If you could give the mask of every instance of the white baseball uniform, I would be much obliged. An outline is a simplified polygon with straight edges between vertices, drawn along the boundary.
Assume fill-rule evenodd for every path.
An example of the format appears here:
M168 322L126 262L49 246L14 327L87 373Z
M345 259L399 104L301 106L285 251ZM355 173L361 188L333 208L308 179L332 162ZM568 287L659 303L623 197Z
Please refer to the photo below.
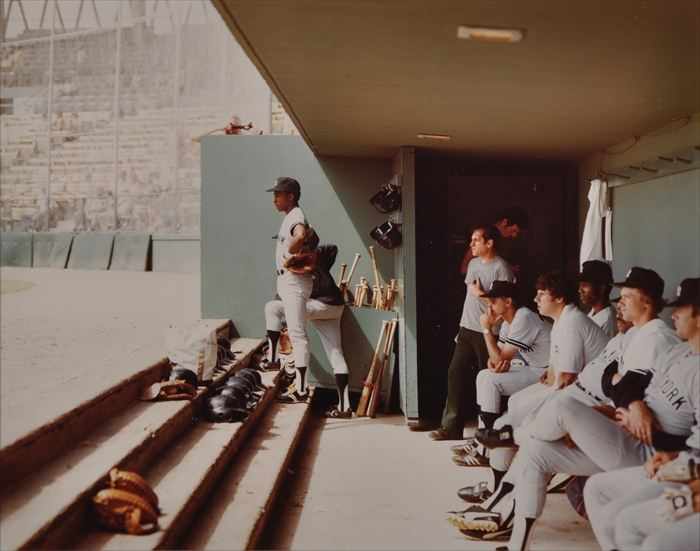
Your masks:
M609 305L596 313L591 310L588 315L603 331L610 339L617 334L616 313L614 307Z
M330 305L315 299L309 299L306 303L306 319L312 322L318 331L321 342L335 374L343 374L348 373L348 367L342 351L341 328L341 321L344 305ZM274 331L281 331L284 315L284 306L281 300L274 300L266 303L265 308L265 314L267 330Z
M284 218L277 236L276 250L277 292L284 306L284 311L289 335L293 348L293 356L296 367L308 367L309 357L308 337L306 331L306 320L307 314L306 303L310 297L313 284L312 275L301 275L290 272L284 267L285 260L290 256L289 245L294 228L299 224L306 225L307 221L301 208L297 206L288 212Z
M587 364L575 382L564 389L542 405L532 422L530 429L535 438L547 441L554 441L564 437L568 432L566 428L562 426L558 412L558 401L564 397L571 397L591 407L612 404L603 392L601 381L606 368L610 363L616 360L619 362L622 354L631 341L637 328L632 327L624 334L620 333L611 339L601 353L597 357Z
M598 356L603 350L609 339L597 325L585 314L574 305L568 303L552 327L550 335L550 349L549 364L556 375L560 373L579 373L585 365ZM500 428L508 424L515 428L519 426L544 403L557 388L541 383L536 383L512 395L509 400L507 413L497 420L493 427Z
M653 453L654 449L638 440L612 420L574 398L566 397L560 400L559 414L565 427L577 447L572 450L562 442L544 442L531 437L523 442L513 466L517 463L520 471L516 486L516 517L536 518L540 515L545 502L547 484L555 472L583 476L589 476L601 471L607 471L640 465ZM652 371L652 379L645 392L644 400L653 414L661 431L673 435L690 435L692 426L696 423L695 412L699 399L700 369L698 369L698 357L685 342L671 348L659 361Z
M488 369L479 371L476 379L477 401L482 411L490 413L499 413L501 406L501 397L511 395L518 391L539 381L548 364L550 349L550 339L551 325L529 309L521 306L516 312L511 323L504 321L501 326L498 340L499 346L510 345L518 349L518 354L511 362L509 371L502 373L496 373Z

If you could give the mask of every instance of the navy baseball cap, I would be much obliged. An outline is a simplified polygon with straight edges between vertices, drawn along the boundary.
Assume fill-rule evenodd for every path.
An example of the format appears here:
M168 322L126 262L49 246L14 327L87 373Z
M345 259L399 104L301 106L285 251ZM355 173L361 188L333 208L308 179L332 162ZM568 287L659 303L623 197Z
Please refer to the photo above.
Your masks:
M613 283L617 287L623 287L639 289L643 291L650 297L656 299L662 299L664 288L664 280L653 270L640 267L632 267L628 272L624 281Z
M281 192L300 193L300 185L298 181L293 178L289 177L279 177L276 181L275 186L271 188L266 190L266 192Z
M607 285L613 285L613 276L610 264L601 260L590 260L583 263L581 272L578 277L579 281L582 281L594 284Z
M667 306L672 307L691 305L700 307L700 278L688 278L683 280L677 289L676 298L675 300L667 304Z
M513 283L507 281L497 280L492 283L492 284L488 292L483 294L481 298L514 298L518 296L517 286Z

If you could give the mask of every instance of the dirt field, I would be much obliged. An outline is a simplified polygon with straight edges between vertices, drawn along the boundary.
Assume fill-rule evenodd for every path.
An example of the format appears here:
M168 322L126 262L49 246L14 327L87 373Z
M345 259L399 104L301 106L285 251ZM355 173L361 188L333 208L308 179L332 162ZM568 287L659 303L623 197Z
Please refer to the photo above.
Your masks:
M146 272L125 272L3 268L0 272L2 287L0 318L0 445L4 447L25 434L163 357L165 353L165 335L170 324L196 320L200 313L199 275Z

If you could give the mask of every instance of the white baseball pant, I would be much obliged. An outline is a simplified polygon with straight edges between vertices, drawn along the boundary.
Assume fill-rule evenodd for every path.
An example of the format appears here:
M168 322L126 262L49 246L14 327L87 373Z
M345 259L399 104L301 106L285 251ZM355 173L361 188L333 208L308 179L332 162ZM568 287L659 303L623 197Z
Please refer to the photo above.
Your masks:
M641 465L652 454L652 449L636 439L610 419L593 409L570 397L560 399L559 409L563 425L578 447L571 449L561 441L551 442L544 442L531 437L519 448L518 459L522 460L522 471L516 486L516 515L520 517L536 518L540 516L545 502L547 485L554 474L559 473L583 476L590 476L599 472Z
M648 478L643 465L629 468L597 473L589 478L584 487L584 496L586 511L596 538L603 551L609 551L620 548L616 545L616 525L619 513L630 505L659 496L663 490L663 486L657 482Z
M513 426L514 431L514 441L521 446L521 441L530 438L530 426L538 410L558 392L555 387L536 382L511 395L508 401L508 411L494 422L494 428L500 429L507 425ZM501 471L508 471L517 451L513 448L494 448L489 455L489 463L492 468Z
M534 418L530 429L533 436L537 439L547 441L555 441L561 439L568 433L568 429L564 425L560 411L560 404L562 400L570 399L574 399L589 407L599 406L604 404L593 397L575 383L554 394L541 405Z
M322 345L331 364L334 374L348 374L348 367L342 351L341 326L341 321L344 305L328 305L315 299L309 299L306 303L306 319L312 322L318 331ZM282 327L282 323L285 318L285 309L282 300L274 300L266 303L265 307L266 329L270 331L279 331Z
M293 356L296 367L308 367L310 354L306 329L306 306L311 294L313 283L312 276L294 274L286 270L282 275L277 276L277 292L283 303L288 332L293 348Z
M497 373L487 369L479 371L476 379L477 401L482 411L492 413L501 413L501 396L510 396L525 388L538 382L541 376L547 368L533 368L520 364L512 363L508 372Z
M700 513L695 513L676 521L664 518L662 514L667 506L662 496L626 507L617 517L615 529L615 541L620 551L697 551L700 547Z
M511 395L508 401L508 408L506 413L497 419L493 428L500 429L507 425L517 428L525 421L529 415L537 411L540 407L549 397L552 393L556 391L555 387L543 384L538 382L520 390Z

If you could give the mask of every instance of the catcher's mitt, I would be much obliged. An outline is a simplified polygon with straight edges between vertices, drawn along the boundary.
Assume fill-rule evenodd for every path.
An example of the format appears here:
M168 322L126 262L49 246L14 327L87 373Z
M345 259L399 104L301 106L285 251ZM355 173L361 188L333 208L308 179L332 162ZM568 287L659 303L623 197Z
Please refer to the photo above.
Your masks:
M177 380L155 383L144 390L141 395L141 399L146 401L165 400L179 400L184 399L191 400L195 398L197 391L195 387L183 380Z
M110 488L126 491L139 496L149 502L149 503L155 511L159 511L159 502L157 496L150 486L147 481L138 474L134 472L113 468L109 474L109 482Z
M686 483L690 482L694 480L700 479L700 463L697 463L695 459L686 452L681 452L677 458L660 466L654 478L660 481Z
M111 488L99 491L93 498L94 508L100 523L110 529L137 535L154 533L158 528L158 513L147 500L136 494L123 490Z
M311 252L304 252L292 255L286 259L284 265L287 270L293 273L301 275L310 274L316 270L318 263L318 254L316 250Z

